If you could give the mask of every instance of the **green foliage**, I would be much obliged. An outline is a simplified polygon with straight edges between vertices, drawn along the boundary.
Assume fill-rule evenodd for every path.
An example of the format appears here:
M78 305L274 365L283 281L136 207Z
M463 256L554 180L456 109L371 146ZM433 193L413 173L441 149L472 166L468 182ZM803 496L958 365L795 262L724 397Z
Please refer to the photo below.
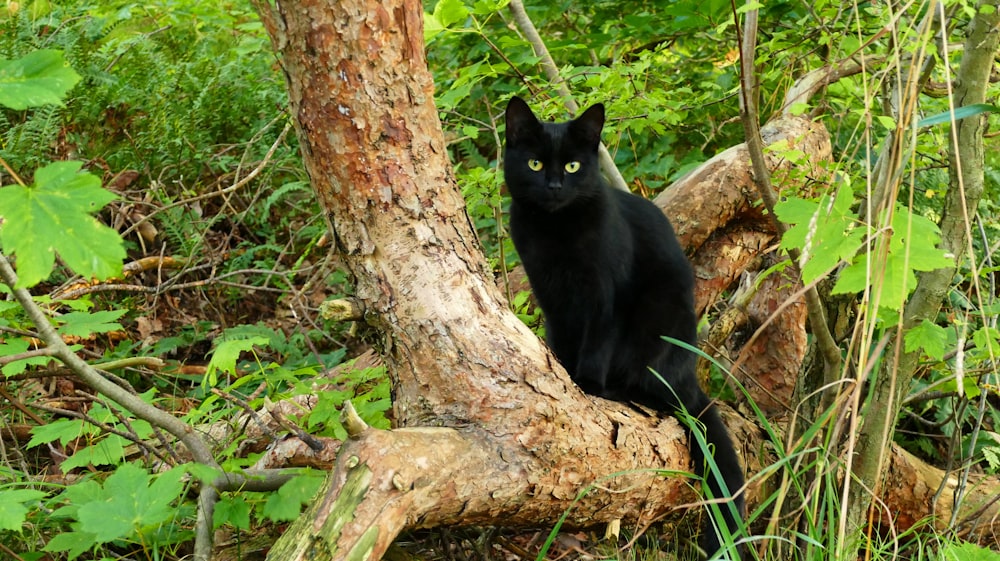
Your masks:
M954 261L938 248L940 234L936 224L926 218L913 213L901 205L896 205L890 216L886 210L873 225L864 225L851 207L855 203L850 187L844 184L831 199L825 195L816 201L790 197L776 205L775 211L779 219L791 225L782 240L782 248L797 248L801 253L803 282L810 283L829 273L842 262L849 263L840 273L833 289L834 294L861 293L874 285L875 289L869 299L885 310L899 311L907 297L916 287L916 272L954 266ZM891 223L891 229L877 234L877 225ZM867 248L874 238L874 248Z
M858 216L850 209L854 202L853 192L848 185L844 185L831 196L825 195L814 201L789 196L774 207L779 220L790 225L781 242L783 249L795 248L801 251L801 269L804 283L810 283L830 272L842 262L851 262L866 240L866 231L859 226Z
M116 321L124 315L127 310L109 310L94 312L69 312L59 317L59 324L57 331L62 335L86 337L96 333L105 333L123 329L122 325Z
M66 64L60 51L52 50L38 50L30 53L16 60L0 60L0 104L12 109L19 110L50 104L61 105L69 90L80 80L80 76Z
M82 343L70 347L110 361L147 354L168 360L163 372L131 366L114 368L147 404L176 412L190 422L226 422L310 386L323 368L335 367L346 355L337 326L271 327L245 324L249 287L261 287L252 304L264 308L287 296L296 311L306 304L300 286L329 279L334 289L348 284L344 276L332 274L319 249L326 226L286 129L284 80L273 61L270 44L248 2L209 4L187 0L172 0L148 5L120 5L101 2L46 4L45 10L0 11L0 179L35 176L34 184L0 187L0 243L5 254L14 256L21 286L50 291L44 281L84 276L77 289L93 279L122 278L122 260L158 255L187 257L186 270L157 269L155 278L129 268L122 284L171 286L193 275L198 291L146 298L100 293L59 301L59 291L34 297L60 335ZM40 547L64 560L78 557L148 559L183 558L192 536L194 501L179 483L184 472L210 479L194 465L156 475L126 461L136 450L161 455L162 437L148 422L98 396L82 404L85 418L33 417L29 449L50 447L68 455L57 466L65 473L87 472L92 478L70 484L56 496L21 490L4 491L0 513L2 540L26 559L40 558ZM321 481L315 474L296 478L279 494L229 494L217 512L216 523L249 530L251 515L264 522L295 518ZM362 416L372 425L388 428L389 387L384 368L344 377ZM4 356L34 351L31 322L14 301L0 300L1 352ZM52 357L35 356L2 365L4 376L28 375L28 384L10 379L8 389L26 400L42 387L29 378ZM249 466L259 458L240 449L247 435L237 430L230 441L218 443L217 459L230 470ZM155 227L152 238L129 235L139 216ZM220 318L188 316L199 304L220 311ZM214 288L205 267L237 288ZM237 185L257 165L259 176L244 188ZM184 373L191 364L208 364L204 375ZM34 475L9 472L16 482ZM114 191L101 188L102 174ZM268 166L261 160L274 147Z
M29 489L1 489L0 494L0 530L5 530L21 532L29 512L40 500L46 496L45 492Z
M216 506L213 516L213 526L217 528L227 524L241 530L250 530L250 518L251 506L243 496L238 495L221 497Z
M301 385L295 392L301 395L314 395L318 401L309 414L300 420L309 430L341 440L346 440L348 435L340 420L340 415L345 402L349 400L362 420L371 426L382 429L390 429L390 424L386 416L391 407L391 386L384 367L366 368L353 368L351 363L346 363L335 387L316 388L311 382Z
M905 352L912 352L921 350L932 359L938 361L943 360L947 348L953 343L946 329L927 320L923 320L921 324L908 330L904 337Z
M226 373L237 374L236 362L242 352L253 351L254 345L265 345L269 341L263 337L248 337L250 338L229 339L220 341L217 345L208 366L203 384L212 387L216 386L218 382L218 371L221 370Z
M70 269L82 275L102 279L120 275L125 252L120 238L117 233L96 220L91 214L99 210L113 199L114 195L100 187L100 180L87 172L80 172L81 162L55 162L36 171L34 184L27 187L16 185L0 189L0 207L4 221L0 228L0 239L4 252L17 256L18 288L33 286L50 276L57 252Z
M931 271L942 268L954 267L954 260L939 249L940 233L936 224L921 216L911 213L903 206L897 205L890 218L880 216L878 224L891 224L891 230L884 236L879 237L880 242L888 237L888 244L884 251L884 261L877 264L881 269L881 293L872 296L873 301L890 310L900 310L906 299L916 287L916 271ZM854 293L862 291L871 284L872 270L860 255L851 265L843 270L834 289L834 293Z
M6 364L0 369L0 373L6 376L11 376L22 373L29 366L44 366L50 363L54 358L43 356L34 357L13 361ZM6 356L19 354L27 352L31 345L27 338L10 338L5 342L0 342L0 356Z
M972 543L965 542L959 543L949 543L940 549L938 557L939 561L1000 561L1000 553L984 548Z
M999 112L1000 108L987 104L974 104L957 108L953 111L949 111L940 113L921 119L916 126L920 127L927 127L947 123L951 123L966 118L989 112Z
M292 479L285 484L275 493L269 495L262 511L263 516L272 521L280 522L293 520L300 515L303 505L309 504L324 481L323 474L316 472L307 472Z
M164 531L179 514L175 505L186 488L183 478L187 471L182 467L176 467L154 476L133 464L123 463L102 484L92 479L68 487L59 499L65 504L52 513L53 518L66 520L72 530L55 536L43 550L53 552L65 552L71 560L98 545L113 542L133 543L145 547L149 544L169 544L187 538L184 532Z

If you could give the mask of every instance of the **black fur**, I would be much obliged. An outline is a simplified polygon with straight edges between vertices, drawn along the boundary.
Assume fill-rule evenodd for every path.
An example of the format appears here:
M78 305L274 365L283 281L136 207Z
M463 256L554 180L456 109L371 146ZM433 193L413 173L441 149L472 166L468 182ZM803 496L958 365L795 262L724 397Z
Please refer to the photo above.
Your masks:
M505 179L512 198L509 230L546 321L547 341L574 381L587 393L618 401L633 402L676 415L682 408L702 424L723 481L709 475L709 489L715 497L729 497L744 485L743 473L728 433L714 405L700 388L695 375L696 355L662 339L664 335L696 346L696 318L693 305L693 273L669 222L660 209L647 199L611 188L598 170L598 147L605 116L602 104L592 106L571 122L541 124L524 101L515 96L506 109ZM689 432L689 444L696 474L705 475L705 453ZM702 545L711 556L721 547L715 529L710 524L703 533ZM720 504L724 524L734 533L739 525L729 504ZM745 510L742 494L733 500L741 519ZM664 385L649 369L656 370L669 385Z

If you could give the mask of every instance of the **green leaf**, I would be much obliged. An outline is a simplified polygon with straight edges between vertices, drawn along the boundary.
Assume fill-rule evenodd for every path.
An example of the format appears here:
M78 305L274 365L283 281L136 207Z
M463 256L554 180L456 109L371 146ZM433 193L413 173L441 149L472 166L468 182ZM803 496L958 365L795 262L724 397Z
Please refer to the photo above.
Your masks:
M988 112L1000 112L1000 107L987 104L981 103L965 106L955 109L954 113L947 111L922 119L917 124L918 128L956 121L973 116Z
M904 336L905 350L907 353L921 350L929 357L934 360L939 361L943 360L944 356L949 340L949 332L945 328L924 319L922 323L912 328Z
M937 247L940 240L938 227L929 219L911 212L905 207L897 205L894 210L887 254L881 266L876 265L881 271L880 293L872 296L873 302L877 296L880 308L899 311L910 293L915 289L917 281L915 271L927 271L954 266L954 260ZM868 268L872 264L867 261L865 254L856 256L853 263L844 269L833 289L833 294L845 294L861 292L872 282L871 273ZM884 211L878 222L884 224L886 220Z
M82 435L84 424L82 420L76 419L59 419L48 423L36 426L31 429L32 438L28 442L27 447L30 448L43 444L54 442L58 440L63 446Z
M1000 356L1000 330L993 327L986 326L978 329L974 332L972 338L977 348L984 357L992 356L993 357Z
M81 530L95 534L97 541L105 542L142 535L166 522L176 514L176 509L171 505L180 495L184 488L182 478L185 472L183 468L175 468L154 477L135 465L126 463L121 465L105 482L103 489L103 499L87 503L81 506L77 515Z
M56 50L38 50L15 60L0 59L0 104L17 111L49 104L61 105L69 90L80 80L80 76L66 63L61 52Z
M80 467L107 465L114 465L119 463L125 458L125 449L131 442L117 435L110 434L93 445L82 448L61 463L59 467L65 474L75 468Z
M24 372L29 365L43 366L56 359L46 356L40 356L14 361L4 365L0 369L0 373L6 376L12 376ZM27 339L13 338L8 338L6 343L0 343L0 356L9 356L23 353L29 350L30 344Z
M447 28L458 22L463 21L469 16L469 11L461 0L440 0L436 5L433 11L433 15L444 28Z
M433 38L444 30L444 27L433 13L424 12L424 41L428 42Z
M94 534L90 533L75 531L63 531L53 536L42 550L49 552L68 552L68 559L72 560L94 547L97 543Z
M940 559L943 561L1000 561L1000 553L995 552L972 543L963 542L959 544L947 544L940 549Z
M218 344L206 369L206 374L203 384L214 387L218 382L218 370L232 374L236 374L236 363L241 352L253 350L254 345L265 346L269 344L269 339L261 336L256 336L243 339L226 340Z
M50 164L36 171L34 184L30 186L11 185L0 189L0 212L4 220L0 228L0 243L7 254L15 254L19 288L31 287L48 277L53 267L56 251L73 271L83 276L104 279L121 274L125 252L122 239L117 233L90 216L116 197L108 191L101 188L99 178L89 173L79 171L82 163L65 161Z
M39 491L27 489L0 490L0 530L7 530L20 532L30 509L24 503L33 503L38 501L45 497L46 493Z
M213 516L213 525L217 528L224 524L228 523L238 529L246 530L250 530L250 506L242 496L235 496L233 497L223 497L217 504Z
M851 261L864 243L865 229L858 227L858 217L851 211L853 192L848 185L843 185L832 200L824 195L817 202L791 197L775 206L775 212L780 221L794 225L786 231L781 243L782 248L797 248L801 250L806 262L802 269L803 281L808 284L843 261Z
M110 310L91 313L85 312L71 312L63 315L58 318L62 325L57 328L59 334L83 337L87 337L95 333L104 333L124 329L116 320L128 311L124 310Z
M270 495L263 509L263 515L274 522L293 520L299 516L302 506L310 501L323 483L324 477L317 474L302 474L288 481L277 492Z

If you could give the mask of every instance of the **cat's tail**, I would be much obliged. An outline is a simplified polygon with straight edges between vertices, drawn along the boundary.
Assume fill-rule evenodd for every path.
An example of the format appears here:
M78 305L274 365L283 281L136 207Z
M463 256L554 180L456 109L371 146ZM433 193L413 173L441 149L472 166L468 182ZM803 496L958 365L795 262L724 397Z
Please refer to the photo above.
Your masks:
M702 533L701 545L710 557L722 548L724 532L733 537L730 544L741 536L740 530L745 514L745 502L742 490L745 480L743 471L728 431L721 418L717 408L705 395L702 408L687 411L696 421L694 428L688 427L688 441L695 472L706 481L708 490L707 521ZM732 547L721 559L739 560L741 556L738 549ZM705 430L702 436L701 427ZM711 451L707 455L706 448Z

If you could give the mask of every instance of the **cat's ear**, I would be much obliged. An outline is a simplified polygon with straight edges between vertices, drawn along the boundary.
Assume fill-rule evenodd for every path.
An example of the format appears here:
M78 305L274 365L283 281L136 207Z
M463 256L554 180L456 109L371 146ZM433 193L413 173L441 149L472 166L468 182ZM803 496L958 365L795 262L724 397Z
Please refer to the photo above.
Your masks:
M508 143L515 143L532 136L537 136L541 127L539 122L525 101L520 98L515 96L510 99L506 111L506 129L505 136Z
M600 143L601 132L605 121L605 110L603 104L598 103L590 107L585 111L571 123L573 129L585 142L595 145Z

